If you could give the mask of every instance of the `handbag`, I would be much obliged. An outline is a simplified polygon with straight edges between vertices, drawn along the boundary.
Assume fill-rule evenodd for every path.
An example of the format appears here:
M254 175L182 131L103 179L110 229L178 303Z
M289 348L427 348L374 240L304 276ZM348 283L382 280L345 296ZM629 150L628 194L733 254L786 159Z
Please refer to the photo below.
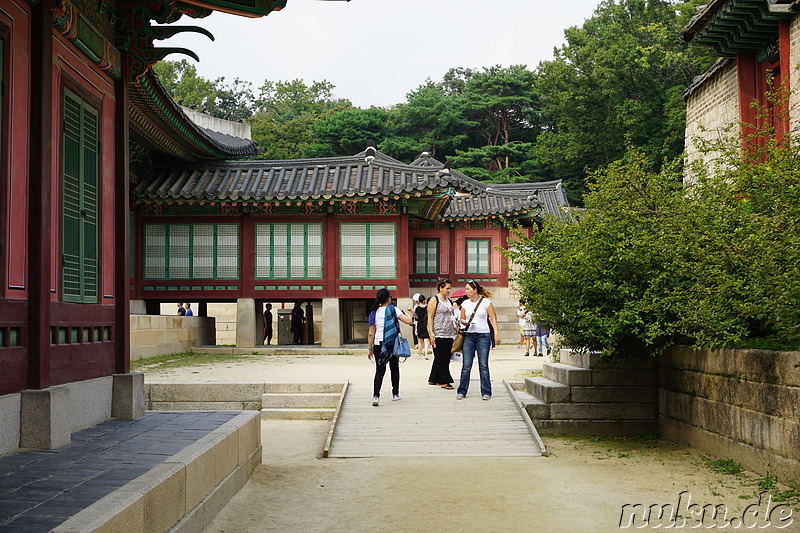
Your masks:
M411 350L407 339L400 334L400 325L396 315L392 312L395 324L398 334L394 342L393 349L393 355L397 357L400 363L405 362L411 355Z
M406 338L399 335L395 338L394 346L394 350L393 355L398 356L399 362L403 362L411 356L411 352L409 344Z
M481 297L478 303L472 313L466 325L461 329L457 333L453 341L453 344L451 350L451 354L453 353L460 352L462 349L466 331L471 323L484 297Z

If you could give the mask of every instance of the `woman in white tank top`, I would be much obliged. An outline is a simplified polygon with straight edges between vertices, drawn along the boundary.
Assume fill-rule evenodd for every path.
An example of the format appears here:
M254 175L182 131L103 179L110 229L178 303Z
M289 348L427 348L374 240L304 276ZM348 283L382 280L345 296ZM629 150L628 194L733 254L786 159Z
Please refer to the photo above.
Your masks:
M495 309L490 299L491 294L475 280L469 280L466 285L466 293L469 299L463 302L460 321L466 332L463 347L463 358L460 383L457 392L457 399L462 399L466 397L469 385L472 364L476 353L478 358L482 400L487 400L491 399L492 391L488 363L489 351L492 345L491 327L493 331L495 345L501 343Z

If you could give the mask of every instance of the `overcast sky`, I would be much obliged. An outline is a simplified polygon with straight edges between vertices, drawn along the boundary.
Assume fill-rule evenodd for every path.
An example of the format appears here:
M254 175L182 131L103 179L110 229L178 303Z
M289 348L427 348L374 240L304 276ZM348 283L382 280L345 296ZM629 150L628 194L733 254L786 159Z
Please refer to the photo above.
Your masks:
M183 46L195 51L200 56L199 74L212 80L223 75L228 83L237 77L252 82L256 91L265 78L275 81L301 78L307 82L327 80L336 86L335 96L350 99L357 107L390 106L405 101L405 95L429 78L439 82L449 68L523 64L532 69L541 61L551 59L554 47L564 45L563 30L571 26L580 26L593 12L601 0L575 0L551 2L540 0L354 0L350 1L288 0L286 8L262 18L250 19L217 12L204 19L181 18L175 25L195 25L204 27L215 35L215 43L200 35L179 35L166 41L156 42L157 46ZM183 55L169 55L168 60L180 60Z

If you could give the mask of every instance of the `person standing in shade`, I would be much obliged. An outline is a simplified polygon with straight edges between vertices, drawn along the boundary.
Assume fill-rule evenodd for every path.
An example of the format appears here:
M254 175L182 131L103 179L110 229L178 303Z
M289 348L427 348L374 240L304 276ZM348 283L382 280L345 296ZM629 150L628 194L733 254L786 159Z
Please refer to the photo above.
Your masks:
M270 345L273 334L273 316L271 311L272 307L272 303L267 303L263 315L263 332L266 345Z
M426 298L423 294L418 297L418 304L415 310L416 320L416 330L419 346L418 358L429 359L428 354L430 347L430 341L428 313Z
M420 294L416 292L412 297L412 306L407 309L411 313L413 322L412 321L412 326L413 348L415 352L419 350L417 333L416 312L418 305L419 298Z
M471 280L466 283L466 294L468 298L462 305L460 322L466 328L466 332L462 349L463 358L460 383L457 392L457 399L464 399L468 392L472 364L477 353L482 400L491 400L492 390L488 362L489 353L492 343L490 325L494 333L494 341L498 346L501 342L495 309L490 299L492 295L476 281Z
M185 303L185 316L193 316L193 312L191 308L191 304L189 303Z
M290 314L290 328L293 334L293 340L292 344L297 345L301 344L302 342L303 325L305 320L305 313L301 306L301 302L296 302Z
M369 346L368 358L376 363L372 406L379 406L380 392L388 363L391 372L392 394L392 400L397 401L401 399L399 392L399 385L400 379L398 358L393 353L395 340L400 333L398 320L410 325L412 321L411 317L402 312L391 304L391 295L388 289L383 288L378 291L369 316L368 342Z
M433 347L433 361L428 385L438 385L447 390L453 390L453 380L449 368L453 340L455 336L457 323L454 319L453 308L449 296L452 286L449 279L439 278L437 286L437 294L431 298L427 305L428 320L431 343Z
M548 324L542 320L538 319L535 321L534 332L535 337L538 341L539 351L536 356L543 357L546 345L546 354L550 356L551 350L548 339L550 333Z
M180 316L185 316L186 312L186 311L182 303L178 303L177 306L177 315Z

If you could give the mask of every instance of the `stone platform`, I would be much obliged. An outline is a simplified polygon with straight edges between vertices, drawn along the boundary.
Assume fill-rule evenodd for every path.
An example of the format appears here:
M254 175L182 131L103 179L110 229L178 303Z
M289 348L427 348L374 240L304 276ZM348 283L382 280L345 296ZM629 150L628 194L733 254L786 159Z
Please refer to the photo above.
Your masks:
M145 416L136 420L111 420L73 434L71 443L52 450L23 450L0 457L0 532L147 532L202 530L244 483L261 460L260 433L260 413L231 411L196 411L192 412L147 412Z

